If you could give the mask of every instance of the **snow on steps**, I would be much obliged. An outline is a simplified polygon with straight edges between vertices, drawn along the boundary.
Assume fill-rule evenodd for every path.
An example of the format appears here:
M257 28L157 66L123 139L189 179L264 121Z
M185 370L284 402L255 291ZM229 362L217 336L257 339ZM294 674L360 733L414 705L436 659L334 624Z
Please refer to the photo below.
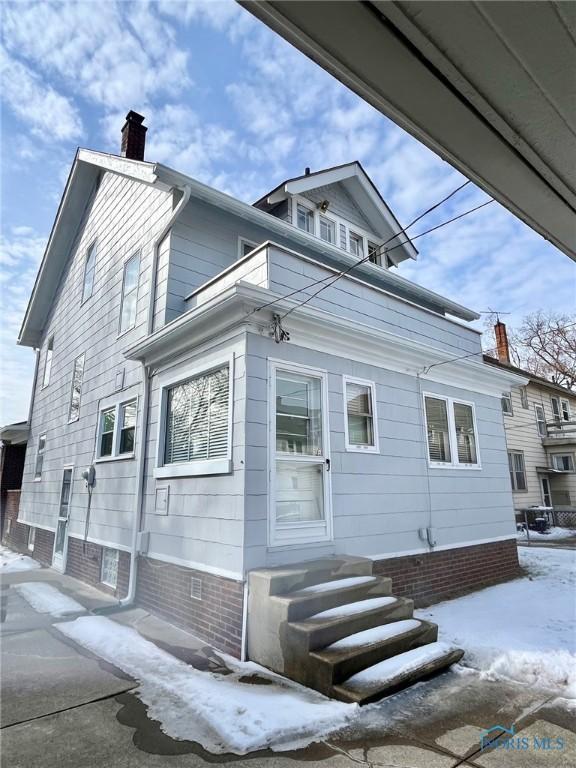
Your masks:
M377 700L400 690L415 682L422 680L452 665L461 659L464 652L457 647L441 642L433 642L381 661L355 674L339 685L335 685L332 690L332 696L342 701L366 704Z

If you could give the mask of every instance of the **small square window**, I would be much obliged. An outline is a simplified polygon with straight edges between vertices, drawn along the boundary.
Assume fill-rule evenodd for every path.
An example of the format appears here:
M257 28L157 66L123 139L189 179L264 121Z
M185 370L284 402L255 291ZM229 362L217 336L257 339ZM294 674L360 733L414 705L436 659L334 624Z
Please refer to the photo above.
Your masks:
M117 588L119 556L119 551L115 549L104 547L102 551L101 574L101 582L106 585L115 589Z
M253 242L243 238L239 238L239 245L238 258L242 258L246 256L256 248L257 248L257 244Z
M297 226L302 230L314 234L314 211L299 203L297 205Z
M564 472L574 472L574 458L572 454L552 454L552 465L556 470Z

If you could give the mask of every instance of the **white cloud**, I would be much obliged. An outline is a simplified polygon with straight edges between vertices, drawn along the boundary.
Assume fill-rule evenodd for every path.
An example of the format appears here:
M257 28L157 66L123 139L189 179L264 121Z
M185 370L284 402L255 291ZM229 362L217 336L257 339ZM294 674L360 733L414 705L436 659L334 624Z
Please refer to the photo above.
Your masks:
M16 115L27 124L33 133L45 141L60 140L71 140L82 134L82 123L77 110L69 100L45 82L29 68L9 55L4 48L0 48L0 76L2 83L2 97Z
M13 227L9 234L0 237L0 264L1 268L0 293L2 301L2 323L0 327L0 425L27 419L31 385L34 368L34 355L30 349L16 346L16 341L35 278L38 266L45 248L46 238L39 236L32 228L25 226Z

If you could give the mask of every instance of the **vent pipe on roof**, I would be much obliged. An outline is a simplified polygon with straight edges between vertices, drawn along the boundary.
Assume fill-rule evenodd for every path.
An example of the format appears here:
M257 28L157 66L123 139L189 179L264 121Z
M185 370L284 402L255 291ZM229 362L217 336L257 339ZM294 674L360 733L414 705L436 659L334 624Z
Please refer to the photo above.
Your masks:
M310 167L306 167L305 170L305 176L309 176L311 171Z
M503 363L509 364L510 362L509 346L506 325L499 320L498 320L494 327L498 360Z
M141 115L131 110L126 117L126 121L122 129L121 150L121 155L127 158L141 161L144 160L147 127L142 125L145 118Z

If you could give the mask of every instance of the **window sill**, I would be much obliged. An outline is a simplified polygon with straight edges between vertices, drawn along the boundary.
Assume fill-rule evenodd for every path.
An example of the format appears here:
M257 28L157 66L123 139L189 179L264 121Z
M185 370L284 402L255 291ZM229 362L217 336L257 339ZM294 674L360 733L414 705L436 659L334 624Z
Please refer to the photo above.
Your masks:
M370 446L350 445L346 445L346 452L363 453L378 454L379 450L378 446Z
M35 477L33 480L33 482L40 482L42 481L42 477Z
M135 456L134 452L127 454L123 454L115 456L107 456L99 457L95 459L94 463L103 463L116 461L127 460L133 460Z
M441 463L437 463L429 462L428 466L431 469L463 470L470 470L477 471L482 469L480 464L471 465L463 464Z
M228 459L216 459L212 460L197 461L193 463L167 465L155 468L153 473L155 478L171 478L201 476L228 474L232 473L232 461Z

